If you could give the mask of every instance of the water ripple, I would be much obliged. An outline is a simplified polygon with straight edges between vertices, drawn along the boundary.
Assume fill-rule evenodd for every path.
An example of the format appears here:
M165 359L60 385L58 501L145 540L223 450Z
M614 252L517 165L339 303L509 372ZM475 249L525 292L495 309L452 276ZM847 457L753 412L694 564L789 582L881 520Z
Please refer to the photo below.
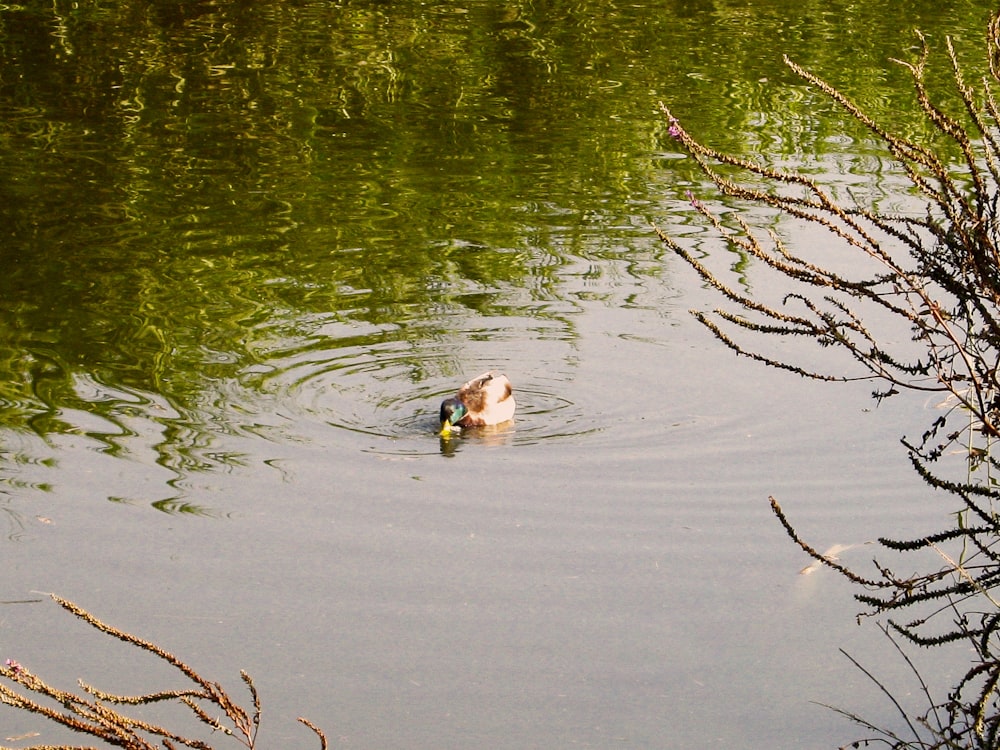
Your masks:
M545 440L583 435L597 429L585 419L581 408L570 399L557 393L571 376L556 380L549 371L544 378L521 377L504 358L458 367L450 347L429 345L429 351L415 352L411 341L395 337L387 341L344 344L346 340L306 342L272 351L268 359L245 374L243 385L273 401L288 423L300 424L303 417L349 432L393 441L391 452L437 452L436 442L424 442L438 433L437 409L440 401L455 393L459 385L471 376L489 368L507 371L513 382L519 410L512 426L502 430L468 430L452 439L466 442L530 444Z

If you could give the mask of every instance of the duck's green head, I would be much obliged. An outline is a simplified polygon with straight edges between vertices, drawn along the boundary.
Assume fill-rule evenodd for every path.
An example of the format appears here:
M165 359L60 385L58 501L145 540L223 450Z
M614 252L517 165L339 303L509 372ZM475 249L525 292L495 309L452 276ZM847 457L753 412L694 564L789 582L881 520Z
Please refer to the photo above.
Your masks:
M440 409L441 434L446 435L450 432L452 427L464 417L468 412L467 408L458 398L449 398L442 402Z

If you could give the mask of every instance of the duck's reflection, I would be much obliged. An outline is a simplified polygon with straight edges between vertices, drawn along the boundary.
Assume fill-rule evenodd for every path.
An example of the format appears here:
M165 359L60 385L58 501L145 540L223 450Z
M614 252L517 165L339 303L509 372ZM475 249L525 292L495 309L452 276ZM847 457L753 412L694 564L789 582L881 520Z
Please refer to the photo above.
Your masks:
M500 424L462 429L452 429L446 432L439 433L440 453L448 458L455 455L467 445L475 445L487 447L494 447L511 444L515 433L514 420L508 420Z

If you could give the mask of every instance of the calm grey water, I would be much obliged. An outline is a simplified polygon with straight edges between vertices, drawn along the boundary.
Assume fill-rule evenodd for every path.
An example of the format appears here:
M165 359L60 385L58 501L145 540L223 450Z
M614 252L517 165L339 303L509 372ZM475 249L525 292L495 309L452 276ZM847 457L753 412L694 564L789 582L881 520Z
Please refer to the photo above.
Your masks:
M785 51L906 130L918 130L904 74L887 59L910 53L914 25L939 43L947 33L972 60L990 4L880 3L444 3L60 3L0 8L0 233L0 405L0 553L6 573L0 607L0 654L71 685L77 675L117 692L167 687L173 677L43 603L20 603L52 590L186 658L207 676L237 687L240 667L255 676L265 707L259 747L316 747L294 717L311 717L339 748L836 747L860 733L820 703L833 703L894 727L892 708L837 649L857 655L906 695L915 688L871 621L857 626L849 588L825 571L799 575L806 563L768 510L772 493L815 546L854 545L843 559L862 565L877 534L918 532L944 513L909 471L897 438L924 429L934 405L903 398L874 408L868 385L820 386L734 358L686 313L717 302L652 236L653 221L708 253L725 252L693 218L684 192L707 188L668 138L655 104L666 100L704 140L893 199L894 175L862 133L780 67ZM442 442L434 432L437 403L467 378L491 367L509 374L521 408L511 430ZM42 720L2 710L0 737L41 733L26 743L57 741ZM734 256L732 266L753 284L753 268Z

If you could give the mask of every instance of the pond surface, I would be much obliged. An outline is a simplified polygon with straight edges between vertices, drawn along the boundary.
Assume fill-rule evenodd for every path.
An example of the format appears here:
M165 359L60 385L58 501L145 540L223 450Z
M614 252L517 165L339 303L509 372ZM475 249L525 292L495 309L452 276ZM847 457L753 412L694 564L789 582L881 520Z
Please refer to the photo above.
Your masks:
M151 665L97 639L37 595L53 591L184 657L207 676L237 686L240 667L254 675L265 707L259 747L315 747L296 715L324 726L336 748L837 747L861 733L819 702L843 706L889 727L898 720L879 693L837 650L844 647L906 693L915 687L870 620L857 626L850 588L824 570L801 576L808 562L769 512L772 493L814 545L853 544L843 559L863 564L873 537L931 528L944 512L910 471L897 438L925 429L933 405L902 397L875 408L869 384L816 385L732 356L686 312L718 302L653 235L654 221L708 254L726 252L691 212L686 192L712 193L670 140L656 104L664 100L702 140L893 199L894 173L864 134L780 64L784 52L905 131L919 131L906 74L888 59L913 54L913 27L975 60L991 3L867 2L467 3L57 2L0 8L0 255L0 510L5 581L0 608L0 654L68 683L80 675L108 690L150 689ZM441 440L436 433L436 405L466 379L490 368L508 374L520 406L513 426ZM28 742L55 742L58 736L36 717L0 712L2 737L42 733ZM753 266L733 256L733 268L753 282Z

